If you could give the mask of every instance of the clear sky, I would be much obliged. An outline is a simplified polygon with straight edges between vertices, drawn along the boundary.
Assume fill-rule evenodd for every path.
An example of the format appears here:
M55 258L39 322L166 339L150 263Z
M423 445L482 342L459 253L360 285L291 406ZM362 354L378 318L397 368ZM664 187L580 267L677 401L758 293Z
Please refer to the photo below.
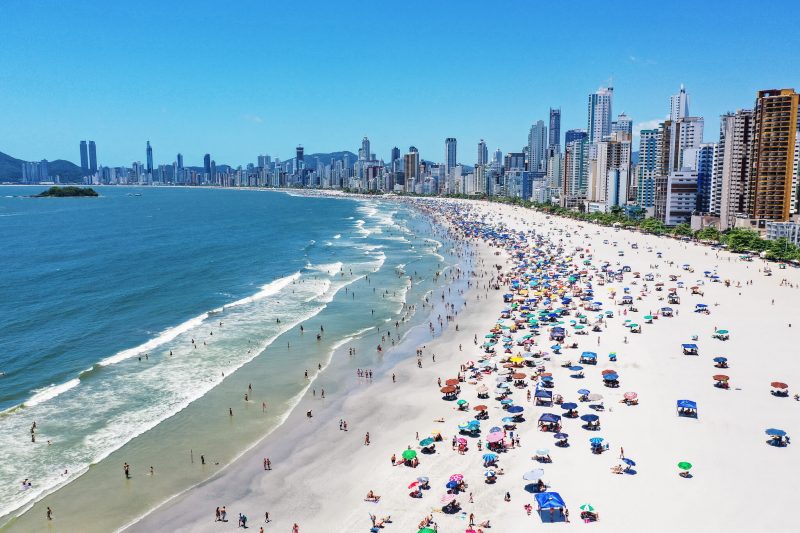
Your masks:
M706 116L706 140L717 140L720 112L752 107L757 89L792 87L800 90L800 2L765 4L738 1L608 2L570 1L401 1L170 1L2 0L0 15L0 151L28 160L43 158L78 160L80 139L97 141L99 164L115 166L145 159L145 141L150 139L157 163L171 163L181 151L187 165L201 165L203 153L210 152L218 163L245 164L265 153L288 160L299 142L310 153L347 149L356 152L362 137L367 134L378 157L388 158L391 147L417 146L423 159L443 160L445 136L457 137L460 163L474 164L478 140L484 138L491 149L521 150L531 122L547 118L549 106L562 107L562 130L586 127L587 94L614 79L614 114L625 111L638 126L651 124L668 113L669 96L684 82L691 97L691 114Z

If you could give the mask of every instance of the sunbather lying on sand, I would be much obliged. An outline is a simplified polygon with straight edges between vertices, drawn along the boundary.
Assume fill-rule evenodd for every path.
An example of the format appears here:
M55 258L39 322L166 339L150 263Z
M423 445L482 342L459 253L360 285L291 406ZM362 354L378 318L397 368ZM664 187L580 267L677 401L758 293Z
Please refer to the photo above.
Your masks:
M373 491L371 489L367 494L365 501L373 502L377 502L380 500L381 496L375 495Z

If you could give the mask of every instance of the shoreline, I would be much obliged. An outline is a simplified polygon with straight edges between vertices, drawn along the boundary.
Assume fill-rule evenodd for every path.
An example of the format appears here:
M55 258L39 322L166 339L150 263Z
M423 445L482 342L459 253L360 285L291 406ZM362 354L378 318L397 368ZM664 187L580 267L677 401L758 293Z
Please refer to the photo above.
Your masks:
M115 467L110 465L109 461L114 462L108 457L119 457L121 453L121 449L129 448L135 451L142 447L140 441L143 439L151 441L153 437L147 436L148 433L154 432L164 435L169 430L164 426L170 426L174 425L176 420L180 420L186 417L180 414L189 409L200 409L196 404L202 404L209 405L208 393L190 402L192 403L166 419L160 422L154 427L143 432L138 436L122 445L122 447L110 452L105 458L91 465L84 471L74 479L49 491L41 497L38 497L35 501L20 508L4 517L5 522L0 528L4 530L15 530L22 528L29 530L39 522L38 510L42 509L55 497L59 502L57 506L53 506L54 509L62 509L61 513L55 512L64 516L65 502L69 502L66 495L78 491L82 491L88 481L84 477L87 473L92 477L99 475L95 471L98 467L105 471L114 471ZM270 412L275 412L273 407L277 408L277 420L273 414L267 413L267 420L270 428L265 432L262 431L257 437L244 446L233 446L237 450L230 460L220 461L220 466L229 464L258 444L265 435L268 435L285 424L286 420L292 413L298 409L298 406L306 396L310 396L310 389L314 388L318 382L327 382L332 379L329 370L330 363L337 358L342 357L342 352L346 353L347 348L346 344L361 344L372 343L374 336L376 326L369 327L367 331L363 331L354 325L359 321L354 322L353 329L344 335L340 340L336 341L338 337L335 328L331 334L334 336L328 344L332 344L329 350L325 350L324 360L324 365L321 372L317 372L315 367L313 374L308 377L312 378L306 383L302 389L292 396L286 398L279 404L271 404ZM334 306L328 312L329 314L337 309L343 309L343 297L345 304L348 299L345 293L344 287L358 281L358 285L368 286L364 276L357 276L357 279L348 282L343 286L335 299L330 301L326 301L326 306ZM207 474L197 481L190 483L177 492L178 495L192 487L197 485L201 485L218 474L216 467L207 465L204 469L206 469ZM423 284L419 285L415 282L415 288L407 296L409 304L413 303L412 300L418 298L419 291L425 291L428 283L434 283L431 280L427 281L423 280ZM274 346L273 351L279 351L278 345L283 337L284 341L287 335L297 328L293 327L288 330L281 333L273 340L272 345ZM382 266L385 278L387 276L397 278L397 274L390 265ZM236 381L245 380L245 388L247 377L235 372L228 377L223 381L228 381L231 377ZM313 338L313 334L307 334L305 337L309 348L314 348ZM254 364L259 367L269 366L269 362L262 360L260 364L255 364L252 359L247 365L252 368ZM138 472L140 476L144 475L146 467L142 465L140 460L138 467ZM302 343L295 347L295 340L292 340L292 349L296 349L302 352L304 344ZM335 384L323 384L326 389L330 385L330 390L333 394L337 393ZM417 319L412 317L410 322L404 324L403 330L409 329L407 325L413 325ZM392 316L396 316L399 320L405 311L400 311L396 312L392 311ZM393 306L394 304L387 299L385 305ZM197 462L199 452L195 451L195 461ZM218 383L211 391L218 389L221 383ZM373 356L364 351L367 357L371 358ZM225 388L230 388L234 386L229 383ZM216 392L214 396L219 396L223 393ZM175 493L170 493L169 498L174 497ZM288 407L284 409L281 407L284 403ZM263 353L256 357L264 357ZM368 279L372 277L374 273L368 276ZM254 411L256 406L250 406ZM420 316L418 311L415 316ZM433 233L428 237L434 237ZM381 330L384 326L378 326ZM188 456L189 448L186 448ZM311 318L310 322L316 321ZM324 325L328 326L327 320ZM422 219L418 218L418 223ZM326 331L326 336L330 334ZM396 305L400 306L399 301ZM353 289L357 288L353 285ZM398 290L398 294L402 291ZM310 364L309 360L306 364ZM180 430L178 426L174 426ZM122 524L122 520L118 523Z

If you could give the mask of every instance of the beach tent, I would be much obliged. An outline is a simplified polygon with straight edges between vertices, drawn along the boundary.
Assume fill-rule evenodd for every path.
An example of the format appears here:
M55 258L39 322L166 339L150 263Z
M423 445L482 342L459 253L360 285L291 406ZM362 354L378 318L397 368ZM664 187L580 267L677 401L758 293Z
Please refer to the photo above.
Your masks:
M680 400L677 400L677 410L679 415L686 416L697 416L697 404L695 401L684 399Z
M689 344L682 344L682 347L684 355L698 355L698 346L695 344L691 343Z
M559 423L561 419L561 416L550 413L545 413L540 416L539 421L540 424L545 423Z
M566 508L566 504L558 492L543 492L535 495L535 496L539 510Z

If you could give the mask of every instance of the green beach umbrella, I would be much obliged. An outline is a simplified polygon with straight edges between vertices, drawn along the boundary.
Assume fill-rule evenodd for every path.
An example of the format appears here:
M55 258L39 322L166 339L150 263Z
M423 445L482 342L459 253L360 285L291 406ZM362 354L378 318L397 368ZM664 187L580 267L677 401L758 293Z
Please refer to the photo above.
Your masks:
M457 401L457 405L463 405L467 403L467 401L463 399L461 399Z
M402 458L406 460L412 460L417 457L417 453L415 450L407 449L402 454Z
M581 325L576 325L575 324L574 329L579 330L584 329L585 326Z
M727 330L721 329L716 331L717 334L721 334L724 335L729 333L729 331Z
M692 464L684 461L685 462L679 462L677 466L681 469L687 471L691 469L692 468Z
M652 320L653 318L653 316L649 315L645 315L643 318L646 320Z
M595 509L591 504L587 503L580 506L580 510L584 511L593 512L595 511Z
M426 527L426 528L419 529L418 533L435 533L437 532L433 529L429 528Z
M633 328L635 328L639 326L639 325L635 323L632 323L628 325L628 327Z

